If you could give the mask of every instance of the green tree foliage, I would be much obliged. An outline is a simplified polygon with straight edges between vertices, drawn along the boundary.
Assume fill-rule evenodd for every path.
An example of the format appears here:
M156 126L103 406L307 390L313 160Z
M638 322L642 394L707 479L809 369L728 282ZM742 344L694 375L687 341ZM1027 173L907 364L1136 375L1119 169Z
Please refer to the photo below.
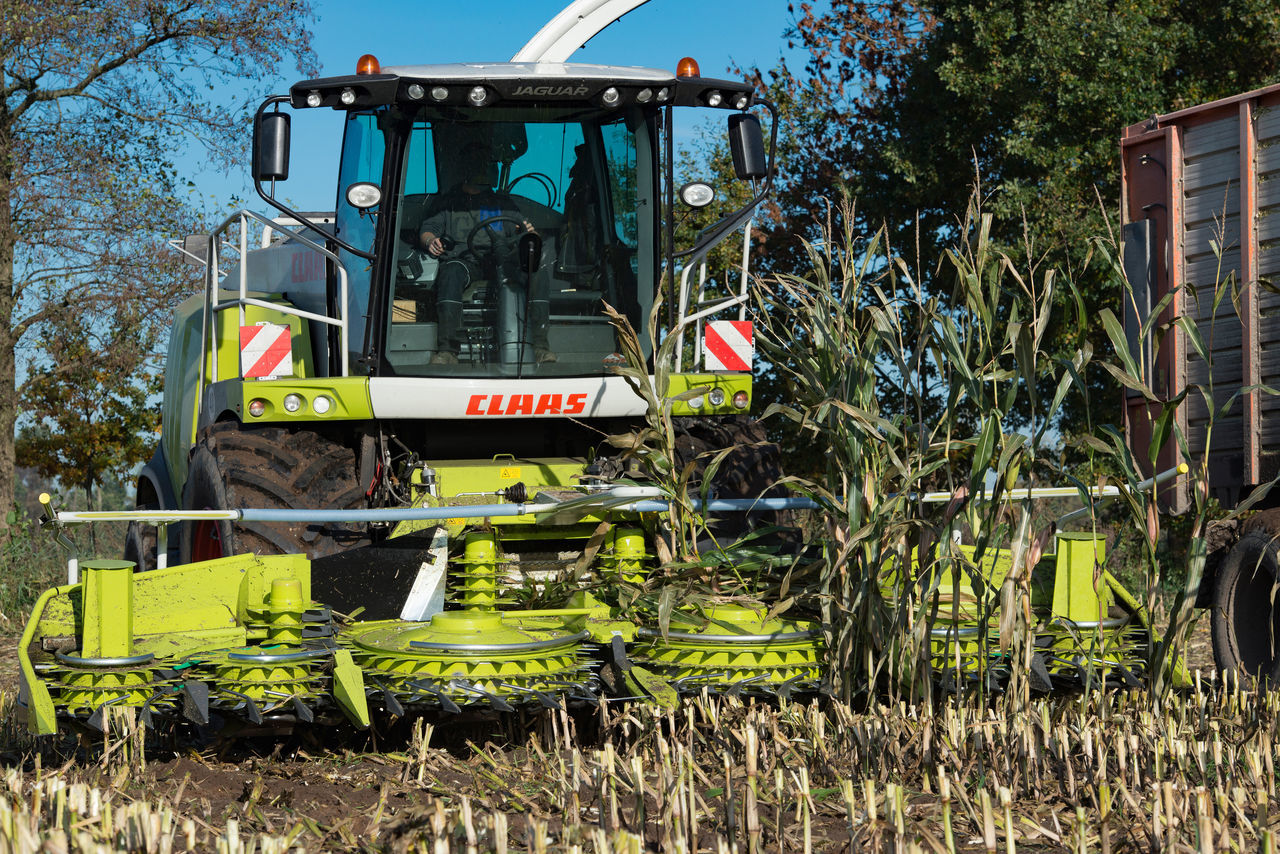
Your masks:
M23 392L18 356L57 339L56 326L72 314L77 326L108 342L135 338L153 347L177 290L191 287L191 276L163 241L190 230L196 212L173 163L183 146L202 145L214 164L241 158L249 140L247 109L256 94L239 103L213 103L209 92L241 89L272 76L286 59L306 73L314 70L307 25L312 13L308 0L226 0L179 3L156 0L126 0L105 4L11 0L0 7L0 508L11 505L14 491L14 429ZM70 390L70 377L103 364L102 353L74 353L63 349L30 374ZM132 369L102 375L104 396L133 394ZM31 388L31 401L54 392Z
M105 341L93 329L83 326L72 314L57 323L57 335L44 343L43 352L23 387L22 406L30 420L18 435L16 447L17 462L67 486L77 485L84 490L86 507L93 507L93 489L108 481L117 481L129 468L151 456L160 417L159 406L147 403L160 390L159 374L145 369L135 375L133 371L146 364L147 350L139 323Z
M749 70L784 109L783 168L767 256L776 270L799 268L795 235L814 238L834 189L845 189L856 199L861 232L872 235L884 223L896 251L912 259L924 284L939 294L950 288L936 272L975 183L996 223L993 243L1040 270L1051 267L1072 275L1091 317L1121 300L1112 283L1085 265L1090 236L1107 234L1119 216L1119 132L1147 117L1275 82L1280 65L1280 7L1267 0L1237 0L1192 4L1163 0L1142 3L1105 0L944 0L926 3L835 1L799 4L788 37L808 58L803 70L781 63L771 71ZM1099 323L1077 333L1056 320L1047 334L1059 359L1079 348L1085 338L1099 352L1108 346ZM1120 401L1111 379L1098 370L1088 376L1095 408L1119 419ZM1067 433L1085 429L1087 414L1079 403L1064 409L1061 427ZM1066 317L1069 292L1058 292L1055 317Z

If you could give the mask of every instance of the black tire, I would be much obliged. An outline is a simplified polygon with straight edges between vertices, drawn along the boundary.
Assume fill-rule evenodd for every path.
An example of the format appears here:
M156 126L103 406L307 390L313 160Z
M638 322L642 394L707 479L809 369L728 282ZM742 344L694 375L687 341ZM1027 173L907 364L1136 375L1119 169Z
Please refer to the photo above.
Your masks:
M1242 673L1276 684L1280 679L1280 610L1276 603L1277 560L1280 544L1273 533L1267 530L1253 530L1242 537L1219 567L1214 589L1211 617L1211 631L1216 667L1231 676Z
M365 506L365 494L356 481L355 452L316 433L275 427L250 428L228 421L206 429L191 456L183 498L183 509L356 509ZM267 554L301 553L315 559L369 543L365 526L345 523L280 523L213 521L183 523L180 538L180 562L244 553Z
M720 450L732 448L712 474L711 491L717 498L785 497L787 492L776 485L783 475L779 445L769 441L763 426L751 416L737 415L722 417L680 417L673 420L677 465L682 467L692 462L694 467L689 486L690 495L701 495L705 472ZM770 511L759 513L717 513L715 522L710 527L717 541L737 539L760 527L791 524L791 513Z
M126 534L123 553L124 560L131 561L136 565L136 571L142 572L154 570L157 565L157 533L154 525L145 525L135 521L129 523Z

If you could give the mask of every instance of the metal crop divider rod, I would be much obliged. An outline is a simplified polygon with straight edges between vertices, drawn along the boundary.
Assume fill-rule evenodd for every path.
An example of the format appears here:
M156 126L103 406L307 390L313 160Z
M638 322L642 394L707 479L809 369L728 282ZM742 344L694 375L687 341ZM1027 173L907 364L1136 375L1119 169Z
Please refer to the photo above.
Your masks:
M1173 480L1189 471L1189 465L1184 462L1174 467L1142 481L1136 485L1136 491L1144 492L1156 486L1162 485ZM1056 525L1057 529L1061 530L1062 526L1078 519L1084 518L1090 515L1093 508L1089 507L1083 507L1067 513L1058 518ZM1121 494L1127 487L1112 486L1106 488L1105 493L1097 497L1108 499L1115 497Z
M576 513L582 516L601 510L618 510L638 512L660 512L669 509L671 502L657 487L622 487L559 502L338 510L326 509L278 509L256 508L215 510L54 511L49 494L40 495L46 516L41 526L58 528L105 521L134 521L158 526L160 531L171 522L210 520L278 522L330 522L427 521ZM694 509L715 512L742 512L799 509L821 509L821 505L808 497L781 498L689 500ZM1013 489L1008 494L1013 498L1023 500L1078 496L1081 491L1073 487ZM1187 472L1188 468L1185 463L1138 483L1137 490L1143 491L1168 482ZM74 543L59 531L56 535L60 543L71 552L68 562L68 581L73 584L78 581L78 554ZM1088 487L1086 492L1094 497L1106 499L1121 495L1123 486ZM925 503L943 503L955 497L949 492L931 492L920 497ZM1057 520L1058 526L1088 515L1092 508L1085 507L1064 515Z
M237 521L290 522L303 521L318 522L433 521L462 518L510 517L575 512L585 515L601 509L613 509L652 512L666 510L670 503L658 488L625 487L587 496L565 502L444 506L415 508L379 508L359 510L299 509L290 510L257 508L209 510L55 511L48 493L40 497L46 514L41 527L53 527L60 544L69 550L68 583L77 584L79 556L75 544L60 529L99 522L137 522L154 525L161 531L172 522L222 520ZM695 508L723 512L759 510L815 509L819 506L808 498L724 499L705 502L693 500Z

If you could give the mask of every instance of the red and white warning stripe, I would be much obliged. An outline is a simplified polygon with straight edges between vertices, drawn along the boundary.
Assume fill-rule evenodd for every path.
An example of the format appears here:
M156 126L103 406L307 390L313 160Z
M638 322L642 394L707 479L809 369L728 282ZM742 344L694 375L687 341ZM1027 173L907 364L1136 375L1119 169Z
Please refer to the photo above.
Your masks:
M289 326L269 323L262 323L252 326L240 326L240 355L241 375L245 378L267 378L293 375L291 348L291 331Z
M753 326L751 321L726 320L708 322L704 329L704 365L707 370L716 371L751 371L754 353Z

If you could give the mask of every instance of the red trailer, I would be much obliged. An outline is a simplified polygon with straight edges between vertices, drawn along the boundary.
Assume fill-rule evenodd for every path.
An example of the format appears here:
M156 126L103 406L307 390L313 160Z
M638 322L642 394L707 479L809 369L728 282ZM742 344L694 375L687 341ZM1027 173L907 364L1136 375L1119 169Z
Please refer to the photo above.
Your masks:
M1133 287L1133 299L1126 299L1125 317L1131 348L1142 355L1155 395L1169 401L1191 385L1212 386L1215 407L1220 409L1238 392L1236 401L1209 426L1209 410L1202 396L1193 390L1176 414L1193 460L1202 458L1208 445L1208 481L1213 494L1228 508L1280 473L1280 397L1256 386L1280 387L1280 292L1269 284L1280 281L1280 84L1153 118L1125 129L1122 139L1122 209L1125 271ZM1255 516L1211 563L1213 570L1203 581L1199 603L1211 606L1216 659L1220 667L1280 679L1280 610L1273 606L1280 511ZM1210 355L1209 363L1200 357L1184 332L1166 334L1158 347L1137 333L1143 319L1171 292L1162 322L1181 315L1193 320ZM1130 445L1138 459L1146 463L1150 432L1146 401L1139 393L1126 392L1125 419ZM1172 441L1166 443L1155 468L1162 471L1180 462L1178 449ZM1165 495L1172 510L1185 509L1188 497L1185 482ZM1227 295L1214 307L1216 284L1234 281L1236 296Z

